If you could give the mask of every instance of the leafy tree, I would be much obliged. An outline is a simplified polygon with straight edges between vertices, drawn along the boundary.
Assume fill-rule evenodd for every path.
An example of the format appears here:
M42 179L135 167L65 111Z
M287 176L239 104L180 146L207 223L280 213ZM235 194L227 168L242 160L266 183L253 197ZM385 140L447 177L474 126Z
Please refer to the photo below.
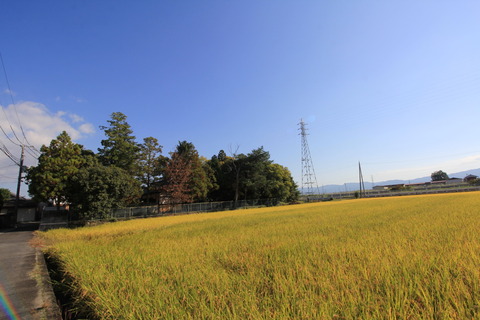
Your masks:
M234 180L235 176L232 172L233 168L233 158L227 156L223 150L220 150L219 154L212 157L207 163L209 170L208 170L213 177L211 180L213 183L212 187L209 192L209 198L218 201L226 201L234 199L235 189L234 191L235 182Z
M266 187L262 196L264 198L275 198L282 202L293 202L297 200L299 196L299 192L297 186L292 177L290 172L287 168L275 163L267 165L266 177L267 181Z
M168 196L171 203L187 203L192 201L191 191L189 183L191 179L192 173L190 166L188 164L186 159L178 154L177 152L173 152L170 159L169 159L165 168L164 175L165 180L164 181L163 190Z
M220 150L217 157L220 162L223 162L227 160L227 156L224 150Z
M139 160L139 179L143 186L147 194L151 191L152 187L159 183L161 179L163 173L163 169L165 164L165 158L161 154L162 150L162 146L159 144L157 139L152 137L144 138L144 143L140 145Z
M266 190L268 182L267 173L268 166L272 163L269 152L260 147L251 151L247 156L245 160L243 175L242 179L240 182L244 194L242 195L247 199L256 199L264 197L264 190Z
M0 188L0 207L3 207L3 204L7 201L12 197L11 191L8 189L4 188Z
M140 183L127 172L123 169L113 166L104 166L99 163L95 165L82 168L72 179L72 184L70 185L71 201L74 208L82 217L89 219L96 217L99 218L105 218L113 208L123 207L135 203L141 194Z
M432 181L437 181L448 180L449 178L448 174L446 173L441 170L440 170L432 173L431 176Z
M108 120L109 126L100 126L100 129L104 131L107 138L101 141L103 148L98 149L101 162L107 166L113 165L123 169L133 175L136 173L137 169L136 165L139 155L139 147L135 140L131 126L126 122L127 116L120 112L114 112L111 116L111 120Z
M206 171L206 159L201 159L194 145L191 142L183 141L177 145L175 153L184 160L186 169L190 170L190 176L188 182L189 193L193 201L206 201L209 190L213 187L213 183Z
M234 154L232 158L227 164L231 165L232 170L231 171L234 175L234 193L235 191L234 198L235 204L236 206L238 199L239 201L241 185L241 181L243 181L246 174L244 168L247 161L246 158L247 157L243 154ZM245 197L246 199L246 194Z
M211 191L210 198L217 200L231 200L263 198L275 198L280 201L289 202L295 201L299 197L298 189L288 169L271 161L269 153L262 148L252 150L248 155L240 154L235 154L231 157L226 156L224 152L220 151L218 155L212 157L208 163L215 176L217 189Z
M73 142L67 133L64 130L57 138L52 140L49 147L43 145L40 150L41 154L38 160L38 166L27 169L26 181L29 187L28 192L36 199L40 201L52 202L57 205L69 201L68 187L71 179L86 162L86 158L82 154L82 150L81 146Z

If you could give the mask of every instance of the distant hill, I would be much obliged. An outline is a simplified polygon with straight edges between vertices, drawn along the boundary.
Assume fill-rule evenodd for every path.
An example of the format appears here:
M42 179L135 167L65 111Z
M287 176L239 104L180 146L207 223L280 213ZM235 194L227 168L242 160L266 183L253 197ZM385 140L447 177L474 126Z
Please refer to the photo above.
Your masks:
M359 182L349 182L349 183L338 185L331 185L319 186L320 193L331 193L348 191L352 191L359 190ZM404 184L422 183L431 181L431 177L429 176L419 178L407 180L390 180L378 182L375 182L375 186L381 185ZM466 176L470 174L480 176L480 168L453 173L449 173L447 172L450 178L460 178L462 179ZM365 189L372 189L373 185L372 182L364 181Z

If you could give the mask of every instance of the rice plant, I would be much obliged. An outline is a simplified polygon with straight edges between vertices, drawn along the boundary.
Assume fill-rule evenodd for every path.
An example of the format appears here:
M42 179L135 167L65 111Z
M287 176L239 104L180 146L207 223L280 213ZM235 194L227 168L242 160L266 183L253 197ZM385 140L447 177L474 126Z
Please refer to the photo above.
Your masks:
M88 309L94 318L109 319L480 319L480 192L355 200L160 218L154 218L112 223L99 226L72 230L61 229L37 234L45 244L45 251L59 261L65 274L72 280L70 284L80 307Z

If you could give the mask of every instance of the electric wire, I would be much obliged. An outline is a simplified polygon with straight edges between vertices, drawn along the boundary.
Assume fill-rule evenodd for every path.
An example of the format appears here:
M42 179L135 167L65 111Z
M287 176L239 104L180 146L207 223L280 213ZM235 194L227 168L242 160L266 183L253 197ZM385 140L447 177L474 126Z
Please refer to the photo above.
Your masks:
M17 180L17 178L7 176L0 174L0 177L4 178L2 179Z
M14 100L13 95L6 70L2 54L0 53L0 59L8 90L12 104L14 110L24 139L23 143L17 135L15 130L14 130L11 122L4 108L0 106L3 112L13 134L15 138L19 143L15 142L7 133L0 124L0 129L10 142L17 146L21 147L25 150L27 154L37 160L41 153L29 142L27 138L19 117L17 108ZM8 149L3 143L3 148L8 154L12 155Z
M23 144L28 144L29 146L34 148L28 140L25 134L25 132L21 123L13 96L13 95L10 84L8 78L8 76L2 55L0 51L0 60L2 64L3 74L4 72L5 79L7 86L8 92L10 96L14 111L15 111L16 117L24 139L24 143L21 142L18 138L14 130L13 129L11 124L6 115L5 110L4 113L5 115L7 120L10 124L10 127L14 135L19 142Z
M6 166L0 167L0 171L2 169L11 168L9 167L14 167L17 165L8 165Z
M13 155L5 146L5 145L1 146L0 147L0 151L1 151L12 161L18 166L20 165L20 160Z
M28 155L32 157L33 159L38 160L39 156L38 156L30 151L29 149L25 148L24 147L25 153L25 155Z
M14 162L18 165L19 161L19 159L15 156L7 149L5 145L4 144L2 148L1 146L1 150Z

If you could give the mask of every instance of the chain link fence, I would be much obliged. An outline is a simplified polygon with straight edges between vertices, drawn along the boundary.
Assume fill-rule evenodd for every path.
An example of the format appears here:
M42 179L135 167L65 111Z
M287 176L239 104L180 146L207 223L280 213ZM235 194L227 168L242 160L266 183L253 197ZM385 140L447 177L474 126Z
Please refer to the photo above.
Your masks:
M152 206L132 207L112 209L109 219L129 219L136 218L160 216L197 213L220 211L233 210L243 208L261 207L270 206L275 206L279 204L278 199L258 199L254 200L240 200L236 202L234 201L213 202L178 204L163 204Z

